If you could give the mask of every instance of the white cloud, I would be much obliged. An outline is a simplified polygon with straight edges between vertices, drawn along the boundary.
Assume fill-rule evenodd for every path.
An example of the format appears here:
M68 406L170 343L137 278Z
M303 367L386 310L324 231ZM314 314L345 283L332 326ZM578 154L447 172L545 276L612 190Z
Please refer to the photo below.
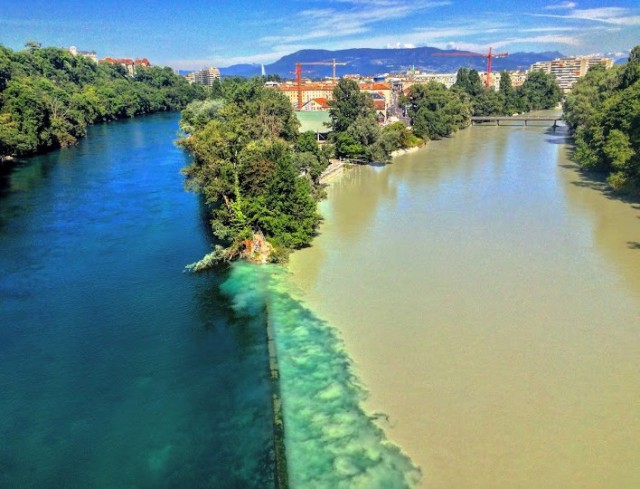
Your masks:
M326 7L305 9L292 17L292 22L288 29L282 29L285 34L261 37L260 42L264 44L286 44L296 42L312 40L332 40L371 32L376 24L393 20L402 19L419 13L427 9L450 5L451 1L424 1L408 2L400 0L334 0L340 3L345 3L351 7L344 9L330 8L331 3L325 3Z
M555 10L574 9L577 5L577 3L573 2L566 1L559 4L554 5L550 5L543 8L546 10Z
M412 43L405 43L397 42L395 43L387 43L386 48L391 49L416 48L416 45Z
M584 30L577 27L563 26L555 26L551 27L541 27L523 28L518 30L518 32L561 32L580 31Z
M535 16L568 19L582 20L622 26L633 26L640 25L640 16L635 14L633 10L627 8L617 7L600 7L602 8L582 9L575 9L566 14L531 14Z
M561 45L574 52L592 45L594 36L599 36L604 31L620 30L629 25L640 25L637 9L617 7L604 7L588 9L577 9L577 3L565 1L544 7L545 13L529 14L529 17L560 19L559 24L523 21L515 34L514 26L519 20L509 12L499 14L459 17L427 15L424 10L451 4L448 1L364 0L324 0L310 9L308 2L301 3L303 9L288 18L281 18L282 23L274 34L258 38L252 49L259 54L235 53L218 53L207 60L184 60L173 65L197 67L206 64L222 66L240 63L269 63L298 50L319 48L333 50L352 48L408 48L427 45L444 49L454 48L484 53L491 47L504 51L556 49ZM413 26L417 18L421 26L392 32L384 28L386 21L410 20Z
M503 40L495 45L498 47L528 43L537 44L562 44L572 46L580 46L581 44L580 40L574 37L559 35L541 35L543 36L520 37Z

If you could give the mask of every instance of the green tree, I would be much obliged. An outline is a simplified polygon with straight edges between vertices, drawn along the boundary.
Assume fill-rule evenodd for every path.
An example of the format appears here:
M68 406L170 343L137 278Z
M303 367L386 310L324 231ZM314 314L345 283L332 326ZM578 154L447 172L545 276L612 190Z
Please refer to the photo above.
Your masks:
M37 41L33 40L29 40L25 42L25 48L32 54L37 50L41 48L41 43Z
M474 69L469 70L468 68L463 67L458 70L454 87L474 97L480 95L484 90L478 71Z
M458 69L456 76L456 81L454 84L455 88L465 92L469 93L470 89L469 74L469 69L465 67L462 67Z
M633 156L635 156L635 152L632 146L628 135L618 129L615 129L610 132L606 141L603 147L603 151L609 163L615 170L622 171L629 170L628 166Z
M474 115L482 116L487 115L501 115L505 113L505 107L504 98L497 92L491 89L489 90L485 90L473 99L472 103Z
M347 130L356 120L359 116L366 119L370 114L374 113L373 101L367 93L361 92L358 85L354 80L346 79L340 79L333 91L333 99L329 101L330 108L329 113L331 121L331 127L334 132L341 133Z
M533 71L528 74L519 94L522 101L522 105L527 111L531 110L550 109L556 106L562 100L562 94L553 75L545 73L541 71Z
M503 110L502 114L510 115L517 111L517 91L513 88L510 75L508 71L502 71L500 76L499 93L502 99Z
M12 115L11 113L5 113L0 113L0 161L2 161L3 157L12 155L16 153L16 150L22 146L21 136L18 123Z
M329 114L333 131L332 138L335 144L335 151L337 157L360 158L369 160L374 159L374 145L380 133L372 99L368 93L360 91L358 84L354 80L342 79L337 84L333 91L333 99L329 102L330 108ZM380 158L380 154L375 154L375 158Z
M64 49L50 47L42 48L38 42L28 42L26 50L17 53L0 45L0 114L7 114L2 119L9 122L3 133L2 154L28 155L72 144L86 133L86 128L88 124L163 110L172 110L181 108L194 99L204 98L205 93L202 88L189 85L185 79L176 75L168 68L153 67L140 69L139 75L133 80L124 76L123 68L106 63L97 64L81 56L74 56Z
M212 230L221 243L217 249L195 265L195 269L207 267L219 260L227 260L243 256L256 236L263 236L283 255L287 250L309 244L319 220L316 210L316 199L320 194L316 181L325 166L326 156L319 150L313 133L298 135L298 124L289 102L281 93L266 89L254 80L235 81L225 86L225 100L194 102L184 109L181 127L190 133L178 142L193 155L193 163L184 169L187 188L204 195L211 217ZM272 254L271 259L277 258L277 254Z
M407 98L409 106L409 114L412 120L413 131L415 135L423 139L438 139L446 136L470 124L471 106L467 95L457 90L449 90L442 84L435 82L413 85L410 89Z
M587 74L574 85L571 92L566 98L563 109L563 116L571 129L576 130L579 126L586 127L590 127L594 122L596 115L600 110L603 104L614 92L618 88L620 75L620 68L616 67L608 71L601 65L590 69Z
M316 134L312 131L307 131L298 135L295 147L295 152L293 156L293 161L294 165L300 173L307 174L315 185L319 185L319 177L329 164L329 157L320 147L316 140ZM314 195L319 195L314 188Z
M472 96L477 96L483 93L485 89L482 83L481 79L477 70L471 69L469 72L468 81L469 79L469 89L468 93Z
M187 105L182 112L182 117L180 121L180 128L186 133L192 133L203 128L211 120L217 118L225 104L224 100L220 99L206 99L208 100L195 101Z
M608 182L616 190L631 190L636 192L640 190L640 79L636 78L640 52L640 47L634 47L628 65L607 70L600 68L592 69L574 85L572 92L568 95L564 105L564 116L574 136L575 144L574 159L584 168L601 170L608 173Z
M0 45L0 93L5 89L12 75L12 60L10 51Z
M282 146L281 150L282 154L276 161L274 176L267 188L266 197L267 208L271 211L271 215L261 221L262 225L273 238L276 244L289 248L298 248L307 244L311 241L320 218L316 210L316 203L312 196L312 191L308 180L299 176L292 164L290 156Z
M640 46L636 46L631 50L630 55L622 73L621 82L620 87L623 89L629 87L640 80Z

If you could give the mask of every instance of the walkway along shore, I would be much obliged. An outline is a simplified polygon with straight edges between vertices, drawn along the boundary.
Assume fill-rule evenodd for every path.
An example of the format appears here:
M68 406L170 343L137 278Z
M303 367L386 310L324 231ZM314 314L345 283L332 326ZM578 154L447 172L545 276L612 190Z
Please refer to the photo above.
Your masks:
M319 183L325 184L329 182L331 178L341 174L354 163L348 159L331 159L330 164L319 177ZM391 154L392 159L397 156L407 153L417 151L425 146L423 145L405 149L394 150Z

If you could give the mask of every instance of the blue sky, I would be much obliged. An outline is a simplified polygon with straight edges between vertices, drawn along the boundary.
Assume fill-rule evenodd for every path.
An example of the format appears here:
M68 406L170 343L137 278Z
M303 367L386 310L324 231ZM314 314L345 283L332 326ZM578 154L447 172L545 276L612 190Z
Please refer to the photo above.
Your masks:
M99 57L148 57L152 63L187 69L250 62L266 64L297 50L310 48L337 49L360 47L380 48L402 46L429 46L485 51L490 45L505 52L558 50L565 54L587 54L600 52L625 51L640 43L640 2L636 0L565 1L545 0L414 0L291 0L285 1L239 0L228 2L197 0L170 1L166 0L105 0L98 2L90 0L0 0L0 43L13 49L21 49L26 39L35 39L48 46L76 46L80 49L97 51Z

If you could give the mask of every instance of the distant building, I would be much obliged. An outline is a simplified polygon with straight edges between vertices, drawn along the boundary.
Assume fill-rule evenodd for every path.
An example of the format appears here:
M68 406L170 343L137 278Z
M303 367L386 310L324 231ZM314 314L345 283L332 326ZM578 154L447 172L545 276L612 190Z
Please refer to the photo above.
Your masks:
M492 72L490 76L490 80L489 87L496 91L498 90L501 78L501 72ZM486 87L487 79L487 72L480 72L479 76L483 86Z
M613 60L609 58L595 57L575 57L561 58L550 61L539 62L535 63L531 66L529 71L541 71L553 74L563 92L569 92L577 80L581 77L585 75L590 67L599 64L604 65L607 69L613 67Z
M301 111L318 111L329 110L329 106L328 102L326 98L316 98L309 101L302 106Z
M333 91L335 85L331 83L306 83L301 85L302 99L302 106L315 99L320 99L331 100ZM294 108L298 109L298 86L294 83L285 83L273 88L281 91L287 97Z
M444 85L448 88L451 88L456 81L457 73L419 73L413 76L413 80L417 83L427 83L433 81L440 83Z
M518 87L522 85L526 79L526 72L514 70L515 71L508 71L510 78L512 87ZM495 71L491 73L490 86L493 90L498 91L499 89L502 75L502 71ZM483 72L479 74L483 86L486 86L487 76L487 72Z
M360 83L359 86L360 90L369 93L373 97L374 101L374 106L376 100L380 101L382 98L384 99L385 109L391 104L392 96L392 92L391 83L387 82L379 83Z
M112 58L108 57L100 61L103 63L106 63L114 65L119 65L123 66L126 70L129 76L135 76L135 63L133 59L125 58Z
M385 95L381 92L369 92L372 98L374 103L374 109L376 112L377 117L379 122L384 122L387 117L387 110L388 106L387 101Z
M106 63L115 65L119 65L123 66L126 70L129 76L135 76L136 71L136 67L148 67L152 65L147 58L138 58L134 60L129 58L114 58L108 57L100 61L102 63Z
M151 67L151 64L147 58L136 58L135 61L135 66Z
M515 70L513 71L509 71L512 87L516 88L522 86L526 80L527 75L527 71Z
M216 79L220 79L220 72L218 68L214 67L209 67L201 70L195 71L186 75L185 77L189 83L203 85L211 87Z
M331 100L333 96L333 90L336 86L335 83L320 83L306 82L301 84L302 104L301 110L328 110L328 108L321 108L321 103L317 100ZM391 83L385 82L383 83L359 83L360 90L369 93L374 100L374 105L377 112L384 112L386 115L386 110L391 103L392 95ZM298 106L298 86L294 83L283 83L278 86L270 87L282 91L296 110ZM304 109L307 103L309 108ZM308 104L313 101L316 103Z
M96 51L85 51L79 50L74 46L69 46L68 51L74 56L81 56L90 59L95 62L97 63L98 62L97 55Z

